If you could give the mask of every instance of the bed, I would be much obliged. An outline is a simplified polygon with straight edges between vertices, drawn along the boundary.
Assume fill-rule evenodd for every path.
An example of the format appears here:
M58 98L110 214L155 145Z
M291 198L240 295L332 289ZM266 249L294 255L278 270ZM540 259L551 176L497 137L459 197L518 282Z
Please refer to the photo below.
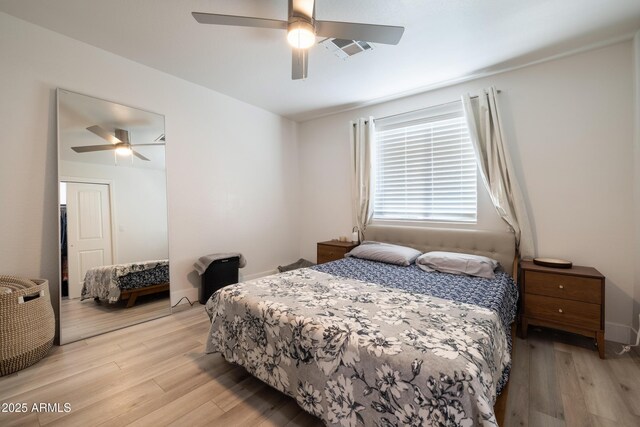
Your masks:
M168 260L153 260L132 263L128 263L96 267L88 270L85 275L82 288L81 300L90 299L105 300L112 304L124 300L128 301L126 307L130 308L135 304L137 297L157 293L169 291L169 265Z
M402 227L369 227L366 239L411 246L423 252L438 250L479 254L497 259L507 270L496 272L496 279L483 279L439 273L426 273L414 266L400 267L357 259L346 259L225 287L213 295L205 307L212 320L206 352L219 352L229 361L245 367L250 373L277 389L295 398L304 410L319 417L328 425L354 426L435 425L460 426L497 425L494 407L498 395L507 382L511 360L511 325L515 317L517 290L511 275L515 247L513 234L465 230L432 230Z

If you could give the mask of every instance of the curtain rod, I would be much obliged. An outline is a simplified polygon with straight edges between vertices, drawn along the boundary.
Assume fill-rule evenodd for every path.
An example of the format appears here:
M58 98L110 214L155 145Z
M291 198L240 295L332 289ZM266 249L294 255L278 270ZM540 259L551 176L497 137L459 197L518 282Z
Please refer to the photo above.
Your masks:
M455 101L451 101L418 109L409 111L381 117L377 117L373 119L375 120L379 120L391 118L402 115L407 114L415 113L432 108L443 106L451 104L458 102L460 102L460 100L453 100ZM469 98L474 99L478 98L478 96L476 95ZM498 95L500 92L501 94L501 90L497 90ZM356 124L356 123L352 124L355 128ZM368 124L368 120L364 122Z

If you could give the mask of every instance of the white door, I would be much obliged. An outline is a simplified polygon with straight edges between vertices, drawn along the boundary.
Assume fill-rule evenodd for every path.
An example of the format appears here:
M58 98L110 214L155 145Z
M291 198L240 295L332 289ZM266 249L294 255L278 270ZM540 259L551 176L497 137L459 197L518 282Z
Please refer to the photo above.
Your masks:
M67 225L69 298L77 298L81 297L82 283L86 271L94 267L112 264L112 243L109 186L105 184L76 183L67 182Z

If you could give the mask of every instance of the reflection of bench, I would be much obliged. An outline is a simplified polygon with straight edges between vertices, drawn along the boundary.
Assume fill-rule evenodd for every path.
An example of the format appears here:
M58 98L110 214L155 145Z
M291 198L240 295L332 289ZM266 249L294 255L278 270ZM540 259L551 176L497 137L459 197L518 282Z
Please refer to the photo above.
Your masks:
M170 288L169 283L162 283L164 284L152 285L147 287L127 290L122 291L120 297L121 300L128 300L127 303L126 308L132 307L135 303L137 297L140 296L153 294L168 291Z

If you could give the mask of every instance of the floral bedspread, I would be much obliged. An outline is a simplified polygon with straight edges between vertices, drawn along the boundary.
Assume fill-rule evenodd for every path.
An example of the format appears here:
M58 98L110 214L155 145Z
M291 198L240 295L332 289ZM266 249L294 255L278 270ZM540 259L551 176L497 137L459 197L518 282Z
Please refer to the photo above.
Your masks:
M496 397L496 386L504 369L510 361L506 335L497 314L493 311L477 306L399 290L307 269L302 269L225 287L214 294L205 306L212 320L206 352L220 352L229 361L245 367L250 373L279 390L295 398L303 409L321 418L328 425L353 426L421 426L497 426L493 408Z
M118 302L122 290L140 288L169 282L169 265L168 260L155 260L134 263L120 264L97 267L87 270L83 283L81 295L81 300L92 298L106 299L111 303Z
M510 354L512 345L511 326L515 320L517 307L518 295L517 286L510 275L500 268L496 270L494 279L490 279L436 272L426 272L422 270L415 264L408 266L401 266L350 257L313 266L312 269L333 275L373 283L414 293L419 293L454 301L471 304L486 308L496 312L500 318L507 337L508 346ZM511 365L506 368L496 388L499 394L508 381Z

